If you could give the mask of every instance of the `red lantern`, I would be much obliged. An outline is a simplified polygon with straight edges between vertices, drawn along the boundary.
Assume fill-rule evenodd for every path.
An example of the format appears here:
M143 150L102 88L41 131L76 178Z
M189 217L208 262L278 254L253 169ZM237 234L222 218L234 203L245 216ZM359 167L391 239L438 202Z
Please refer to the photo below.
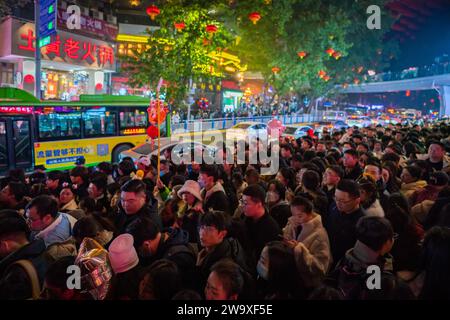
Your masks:
M146 13L150 16L151 20L154 20L156 16L158 16L160 14L160 10L157 6L153 5L152 5L148 7L147 6Z
M280 68L278 67L274 67L271 69L274 74L278 74L276 73L280 72Z
M337 60L341 58L342 56L342 54L341 53L336 51L337 52L334 52L332 56Z
M411 93L411 91L409 90L407 90L405 95L407 96L405 97L410 97Z
M302 59L303 60L307 55L308 54L304 51L299 52L297 53L301 60Z
M323 78L323 80L327 82L331 79L329 75L325 75Z
M147 135L152 139L154 139L158 137L158 128L155 126L149 126L147 129Z
M253 12L251 13L250 13L248 17L249 17L249 18L255 26L257 22L261 19L261 15L257 12Z
M34 83L35 79L34 81L34 76L29 74L24 77L24 82L27 83Z
M183 30L186 26L184 22L180 22L178 23L174 23L175 29L179 32Z
M206 32L211 33L209 34L213 34L216 33L218 29L217 26L213 25L207 25L206 28Z
M326 50L326 53L331 57L335 52L336 51L332 48L330 48Z
M325 77L327 73L323 70L320 70L318 74L320 78L324 78Z
M101 91L103 88L103 84L99 83L98 82L95 86L95 88L97 91Z

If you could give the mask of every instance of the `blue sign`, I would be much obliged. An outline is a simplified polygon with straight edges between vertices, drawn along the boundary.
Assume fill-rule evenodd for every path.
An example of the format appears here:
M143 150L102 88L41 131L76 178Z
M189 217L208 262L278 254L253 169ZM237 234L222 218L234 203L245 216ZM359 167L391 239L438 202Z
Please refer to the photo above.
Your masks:
M40 4L40 18L39 31L39 35L41 39L45 39L51 37L52 35L56 35L57 31L56 29L57 25L57 0L39 0ZM45 45L50 41L42 41L39 45Z
M325 107L332 107L332 103L330 102L326 102L322 105Z

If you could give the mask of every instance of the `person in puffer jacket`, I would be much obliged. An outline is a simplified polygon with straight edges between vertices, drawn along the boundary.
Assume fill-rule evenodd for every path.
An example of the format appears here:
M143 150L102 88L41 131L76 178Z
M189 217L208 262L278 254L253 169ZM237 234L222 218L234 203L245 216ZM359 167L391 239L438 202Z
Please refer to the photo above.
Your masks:
M56 199L47 195L41 195L32 200L27 207L26 215L30 228L32 232L31 237L32 240L37 239L43 239L45 243L46 247L48 247L56 243L62 243L68 240L72 234L72 229L77 220L69 215L64 213L58 212L58 205Z
M298 270L307 288L311 289L320 285L326 274L331 264L332 260L328 235L322 224L321 216L313 211L313 203L306 198L297 196L293 200L291 204L292 217L290 217L286 226L283 230L283 235L288 244L294 248L294 256Z

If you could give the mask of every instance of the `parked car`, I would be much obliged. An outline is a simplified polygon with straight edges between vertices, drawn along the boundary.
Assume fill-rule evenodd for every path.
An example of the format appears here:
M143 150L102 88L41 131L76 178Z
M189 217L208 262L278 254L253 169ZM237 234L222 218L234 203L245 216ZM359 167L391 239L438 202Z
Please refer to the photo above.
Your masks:
M184 161L185 165L191 163L195 158L195 154L201 154L197 151L201 150L205 157L208 156L214 158L216 151L216 147L211 145L207 145L199 142L187 141L189 142L177 142L168 144L161 147L160 152L160 159L165 159L164 152L169 149L172 154L172 161L180 160L177 162L180 163L182 158L187 155L190 159L190 161ZM149 143L145 143L120 153L119 158L121 160L126 157L131 157L135 163L143 156L151 157L156 157L158 153L158 147L156 143L153 146ZM178 159L173 158L175 155Z
M255 140L257 136L258 137L263 140L267 140L268 136L268 130L267 124L254 122L241 122L226 130L226 139L229 140L233 139L250 141L250 138Z
M299 126L289 125L284 127L286 128L282 134L282 137L287 137L291 139L297 139L303 137L307 135L308 130L313 130L314 132L314 128L310 126Z

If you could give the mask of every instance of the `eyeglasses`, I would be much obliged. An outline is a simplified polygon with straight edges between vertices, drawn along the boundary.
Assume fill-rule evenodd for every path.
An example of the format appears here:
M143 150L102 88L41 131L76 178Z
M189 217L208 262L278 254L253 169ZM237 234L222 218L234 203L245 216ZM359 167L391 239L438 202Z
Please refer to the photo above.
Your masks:
M336 199L335 198L336 203L348 204L349 203L355 200L355 199L346 200Z

